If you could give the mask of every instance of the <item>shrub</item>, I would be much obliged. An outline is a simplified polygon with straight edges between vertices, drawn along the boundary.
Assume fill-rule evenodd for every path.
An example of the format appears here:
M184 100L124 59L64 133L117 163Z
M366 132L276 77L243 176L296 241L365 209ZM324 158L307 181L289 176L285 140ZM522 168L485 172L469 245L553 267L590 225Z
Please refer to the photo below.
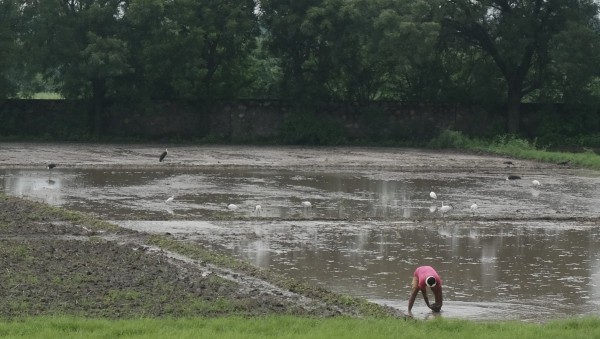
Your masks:
M285 144L300 144L323 145L336 145L344 143L346 141L344 129L340 122L328 117L318 118L310 114L303 113L299 114L290 114L285 117L279 134L281 142Z
M428 146L434 148L446 148L467 149L471 148L471 140L460 131L444 130L438 136L434 138L429 142Z

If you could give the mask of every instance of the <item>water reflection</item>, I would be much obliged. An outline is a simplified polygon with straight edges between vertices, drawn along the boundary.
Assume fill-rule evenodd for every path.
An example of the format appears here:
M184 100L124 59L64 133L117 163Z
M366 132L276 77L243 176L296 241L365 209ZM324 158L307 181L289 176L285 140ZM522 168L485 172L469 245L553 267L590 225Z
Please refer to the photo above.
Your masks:
M541 321L570 316L600 314L599 286L596 282L600 275L600 249L597 245L600 229L598 225L534 223L519 225L476 223L466 226L450 222L443 224L427 223L416 225L409 222L383 223L375 222L363 223L315 222L308 221L288 222L274 222L259 223L223 222L201 223L186 229L186 238L209 243L257 265L340 292L362 297L385 304L406 309L412 273L415 267L426 263L436 267L444 282L445 309L443 316L473 319L505 319ZM175 231L169 227L178 227L178 222L163 222L155 224L148 222L122 221L123 226L151 232ZM426 317L429 313L419 298L413 314L418 317Z
M443 176L419 173L335 173L247 170L204 170L190 169L148 170L63 169L53 172L30 170L0 170L0 185L4 191L95 214L111 220L122 220L121 225L150 232L185 234L187 238L209 243L257 265L342 292L405 308L412 273L415 267L426 263L436 267L444 280L446 305L443 315L479 319L482 313L496 319L533 319L600 313L600 253L597 245L600 235L599 226L573 223L543 223L477 222L469 206L475 202L479 205L477 213L488 217L510 215L552 216L569 213L579 216L594 216L600 212L600 204L588 194L599 188L595 178L560 176L543 178L545 185L534 190L523 183L507 183L493 172L467 176L461 173L447 173ZM439 210L441 200L454 203L453 214L467 216L460 222L443 219ZM221 220L224 213L235 213L247 220L227 222L209 222L201 220ZM199 221L151 221L168 219L173 215ZM262 216L256 217L253 210L258 203L262 206ZM439 203L428 197L431 190L437 191ZM427 316L426 309L416 308L414 314ZM238 211L229 211L226 206L231 203L238 205ZM177 198L167 205L164 201L174 193ZM312 209L303 208L302 201L311 201Z
M447 173L443 176L420 173L387 172L383 175L369 172L357 173L326 173L244 169L202 170L184 169L145 170L109 169L60 169L52 172L31 170L0 170L0 187L11 194L28 196L58 205L64 205L113 218L126 218L151 219L157 217L167 218L172 215L191 218L219 218L229 204L236 204L239 208L235 213L247 217L254 217L254 207L258 204L263 205L262 218L365 219L401 220L406 219L443 219L440 209L442 201L455 207L447 214L467 217L538 216L552 216L570 214L594 216L600 213L600 206L591 195L580 193L599 191L600 185L595 178L567 176L544 177L545 186L533 188L527 183L508 183L504 180L499 180L500 174L486 173L471 174ZM165 200L174 193L177 197L176 205L165 207ZM429 193L432 189L437 192L438 200L430 200ZM313 205L310 211L302 206L302 201L310 201ZM476 202L479 207L475 216L469 207Z
M17 171L18 175L5 174L2 187L7 191L14 195L22 197L32 197L54 205L60 205L64 204L63 191L62 193L63 180L59 177L53 176L51 172L45 171L47 172L35 172L24 174Z

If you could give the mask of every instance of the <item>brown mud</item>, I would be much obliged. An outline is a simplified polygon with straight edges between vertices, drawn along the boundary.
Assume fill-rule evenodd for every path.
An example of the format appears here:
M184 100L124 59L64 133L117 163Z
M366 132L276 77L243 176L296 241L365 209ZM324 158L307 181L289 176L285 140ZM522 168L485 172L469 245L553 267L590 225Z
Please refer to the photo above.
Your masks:
M111 227L94 219L19 198L0 196L0 297L3 301L0 311L1 317L60 314L117 318L121 317L192 316L287 314L314 316L350 315L359 316L375 314L401 316L399 311L304 286L299 282L286 281L244 265L220 265L218 260L213 262L162 247L149 234ZM453 172L510 169L505 163L508 159L495 156L389 148L322 148L223 146L171 146L164 162L159 163L158 158L164 149L163 145L118 145L1 143L0 148L0 168L43 168L50 163L56 163L58 168L148 168L163 166L170 168L192 167L197 168L243 167L305 169L337 171L394 169L416 172L447 169ZM518 163L520 175L529 171L570 171L558 165L512 159L512 163Z
M0 195L0 228L2 232L0 239L0 297L3 301L0 307L0 317L10 317L45 315L70 315L117 318L166 316L171 317L284 314L310 316L361 315L365 313L356 305L343 305L296 293L260 278L260 274L241 265L237 271L168 251L152 245L147 234L117 228L99 221L38 203ZM394 310L373 306L384 314L400 315Z

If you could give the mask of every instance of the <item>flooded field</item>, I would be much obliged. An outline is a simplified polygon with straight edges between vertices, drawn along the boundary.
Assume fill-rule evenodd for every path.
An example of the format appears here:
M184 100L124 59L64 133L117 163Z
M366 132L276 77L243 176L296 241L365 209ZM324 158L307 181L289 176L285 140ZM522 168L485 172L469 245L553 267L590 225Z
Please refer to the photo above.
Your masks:
M71 159L50 171L44 168L45 156L54 149L29 145L31 163L16 155L0 165L0 188L8 193L92 213L126 227L153 233L169 233L181 240L194 241L237 256L254 264L340 292L362 297L405 310L410 290L411 275L416 266L427 264L436 267L443 280L445 303L441 316L480 320L506 319L540 321L571 316L600 315L600 226L598 222L600 185L598 173L527 162L505 164L506 159L455 154L448 155L411 150L343 149L246 149L210 148L206 150L174 149L167 159L177 153L186 155L160 165L149 149L139 147L124 153L125 147L101 148L72 146L61 152ZM422 319L431 316L419 295L413 313ZM12 155L29 146L11 146L2 149ZM442 203L454 206L449 212L441 214ZM510 173L521 176L521 180L505 180ZM311 207L302 206L303 201L310 201ZM436 191L436 201L428 194ZM254 208L261 204L260 215ZM85 157L94 151L94 158Z

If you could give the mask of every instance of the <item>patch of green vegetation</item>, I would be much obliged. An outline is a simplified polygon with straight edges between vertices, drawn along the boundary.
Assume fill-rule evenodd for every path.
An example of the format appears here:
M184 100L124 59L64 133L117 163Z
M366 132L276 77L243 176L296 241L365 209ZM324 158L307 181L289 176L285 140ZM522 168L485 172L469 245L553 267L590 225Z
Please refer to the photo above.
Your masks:
M64 99L64 98L61 94L54 92L40 92L33 94L31 98L34 99L48 100L52 99L56 100L60 99Z
M4 257L10 260L17 260L25 263L30 262L35 259L31 256L31 252L26 244L16 244L16 245L5 242L4 241L0 250L0 254Z
M66 221L78 225L83 226L91 230L98 231L118 231L120 227L87 214L58 207L39 202L23 199L16 197L10 196L4 193L0 192L0 202L9 206L13 205L24 213L17 214L21 217L21 221ZM20 220L11 220L11 222L16 222Z
M534 160L551 163L566 163L575 166L593 169L600 169L600 155L590 150L583 152L577 153L550 151L540 147L535 143L518 137L505 135L496 137L490 140L471 138L458 131L447 130L442 132L439 136L431 140L428 146L432 148L467 150L468 151L481 152L509 156L522 159Z
M338 121L329 117L320 117L317 120L311 113L300 113L298 114L289 114L285 116L279 134L280 141L284 144L292 144L296 145L300 144L317 145L338 145L346 143L346 139L343 125Z
M202 337L211 338L299 338L323 339L334 338L358 338L362 339L399 337L414 338L446 338L450 337L471 338L524 338L596 338L600 336L600 319L594 318L563 320L540 324L516 322L474 322L439 318L429 321L408 321L395 319L353 318L340 317L330 318L312 318L280 316L240 318L239 317L157 319L146 319L116 320L64 317L37 317L12 321L8 320L0 321L0 336L15 338L42 337L47 338L111 338L115 337L124 338L196 338L200 332Z

